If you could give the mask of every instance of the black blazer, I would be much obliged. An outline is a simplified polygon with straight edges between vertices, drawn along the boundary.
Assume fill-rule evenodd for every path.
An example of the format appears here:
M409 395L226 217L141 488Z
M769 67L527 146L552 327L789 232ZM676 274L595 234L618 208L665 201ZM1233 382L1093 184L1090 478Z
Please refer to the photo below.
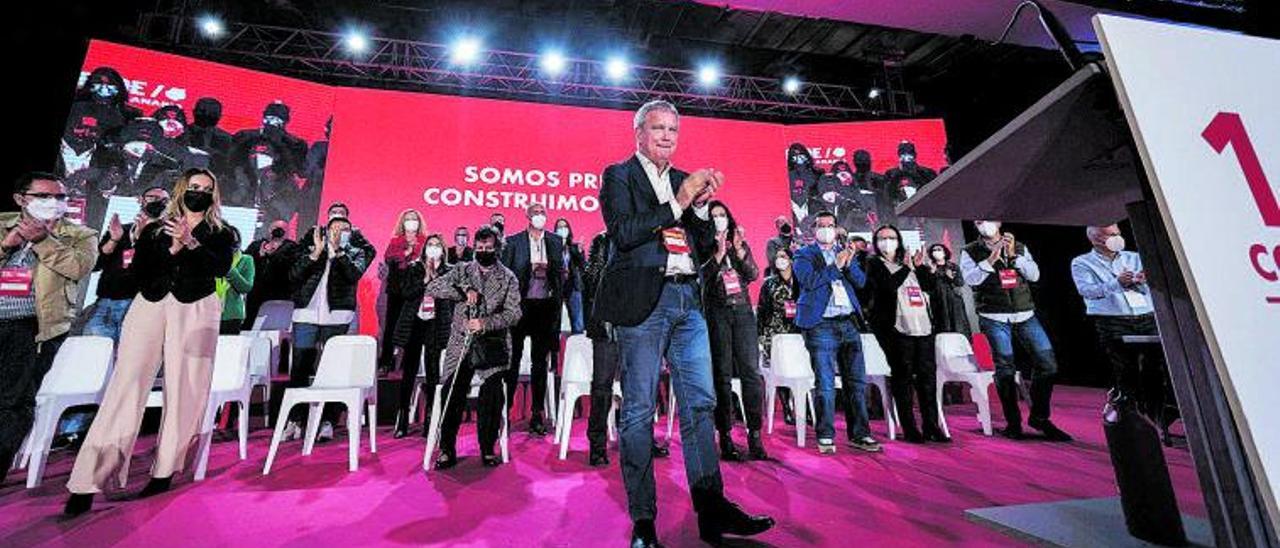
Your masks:
M614 252L601 278L592 313L594 320L620 326L635 326L644 321L655 308L664 285L668 254L662 244L661 231L667 228L679 226L685 229L690 245L695 274L705 258L714 254L715 245L712 222L698 218L690 206L679 219L674 218L668 204L660 204L640 161L634 155L626 161L606 167L603 174L600 201L608 236L614 247ZM670 177L673 194L677 192L688 174L672 167Z
M527 230L506 238L506 243L501 250L501 262L515 274L519 282L522 300L527 294L532 273L530 241ZM545 255L548 266L547 278L548 286L548 299L563 299L563 244L559 236L548 231L543 231L543 237L545 248Z
M233 236L227 225L220 229L215 229L208 222L201 222L192 229L192 235L201 244L193 249L183 249L173 256L168 251L173 239L163 232L163 223L159 221L149 225L143 230L135 244L135 257L130 269L135 276L142 296L150 302L158 302L171 293L180 303L193 303L213 293L215 288L214 278L225 277L230 269L235 248Z

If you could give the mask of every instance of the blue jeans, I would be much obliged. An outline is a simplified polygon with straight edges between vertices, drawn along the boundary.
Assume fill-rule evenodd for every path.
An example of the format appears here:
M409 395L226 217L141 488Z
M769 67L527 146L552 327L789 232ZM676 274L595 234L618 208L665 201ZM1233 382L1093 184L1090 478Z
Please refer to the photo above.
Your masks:
M87 320L82 333L87 336L101 336L111 338L117 346L119 342L121 327L124 318L133 299L97 299L93 313Z
M833 440L835 436L834 419L835 403L834 377L838 368L842 380L844 396L847 400L845 408L847 436L852 440L870 436L870 432L866 401L866 385L865 364L860 333L850 319L834 320L824 319L814 327L804 332L805 342L817 380L816 419L816 433L819 440Z
M567 296L566 301L572 333L579 334L585 332L582 295L581 291L576 290Z
M1019 323L1007 323L980 317L980 328L989 341L992 349L998 395L1006 409L1006 415L1013 413L1016 407L1016 394L1008 393L1011 389L1006 387L1002 393L1001 386L1014 386L1017 369L1014 360L1014 339L1032 356L1031 420L1049 419L1050 413L1050 403L1054 379L1057 369L1056 358L1050 341L1038 318L1034 316L1029 320Z
M700 511L721 497L723 489L716 446L713 421L716 399L713 388L711 357L706 323L700 309L698 285L666 283L654 311L638 326L615 328L619 347L623 399L619 417L621 466L630 516L634 520L656 518L656 491L652 457L654 415L659 375L664 356L669 365L671 385L677 397L685 467L695 511Z

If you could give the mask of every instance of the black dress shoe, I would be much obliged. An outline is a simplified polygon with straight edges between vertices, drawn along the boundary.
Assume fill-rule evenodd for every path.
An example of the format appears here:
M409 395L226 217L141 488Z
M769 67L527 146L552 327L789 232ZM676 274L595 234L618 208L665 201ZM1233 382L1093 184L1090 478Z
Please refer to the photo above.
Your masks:
M162 478L157 478L153 477L138 495L139 499L151 497L169 491L171 487L172 477Z
M408 434L408 429L407 425L402 424L397 426L393 434L393 438L398 439L405 438Z
M925 440L929 442L947 444L952 443L952 439L939 431L934 432L929 432L924 434Z
M656 458L664 458L668 457L670 453L669 449L666 445L662 445L655 442L652 447L652 456Z
M68 499L64 507L64 515L70 517L75 517L88 512L92 509L94 495L90 494L74 493Z
M457 465L458 459L454 453L446 452L442 452L437 458L435 462L435 468L438 470L446 470L452 468Z
M541 415L535 415L531 418L528 430L530 434L541 437L548 433Z
M662 545L659 543L656 534L656 529L652 520L639 520L634 522L632 538L630 544L630 548L661 548Z
M482 455L482 463L484 467L492 468L500 466L503 463L500 457L496 455Z
M998 432L1004 437L1013 440L1021 440L1025 438L1024 434L1020 426L1015 426L1011 424Z
M1052 422L1047 419L1028 419L1028 426L1042 432L1046 439L1050 441L1061 442L1068 442L1073 441L1073 437L1068 434L1057 427Z
M769 456L764 447L761 436L759 431L752 431L748 433L748 459L758 461L769 460Z
M730 462L741 462L745 460L743 456L728 434L720 434L720 460Z
M589 465L593 467L601 467L608 466L610 462L605 451L596 451L592 450L590 454L589 459Z
M918 431L905 431L902 436L903 440L908 443L917 444L921 444L925 442L925 437Z
M722 498L715 506L698 514L699 537L705 542L714 545L719 545L722 541L724 535L743 536L752 536L765 532L774 526L775 522L771 517L761 515L753 516L748 514L735 504Z

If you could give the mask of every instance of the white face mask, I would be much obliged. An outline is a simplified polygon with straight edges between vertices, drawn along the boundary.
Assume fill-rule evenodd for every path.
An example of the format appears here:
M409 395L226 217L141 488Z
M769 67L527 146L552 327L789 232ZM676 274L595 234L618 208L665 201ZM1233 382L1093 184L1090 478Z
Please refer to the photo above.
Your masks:
M815 232L815 236L817 241L822 244L832 244L835 240L836 232L834 227L818 227Z
M404 221L404 228L406 232L417 232L420 227L420 223L418 220L410 219Z
M713 218L714 225L717 232L723 232L727 231L729 223L727 217L718 216Z
M425 253L426 257L430 260L436 260L440 258L443 254L443 249L439 246L435 245L425 246Z
M140 158L144 155L148 148L148 144L144 141L130 141L132 142L125 143L122 148L128 154L136 158Z
M930 254L933 259L938 262L941 262L945 260L945 252L941 250L935 250Z
M1119 235L1114 235L1107 238L1104 244L1106 248L1114 253L1119 253L1125 249L1125 241L1123 237Z
M41 221L51 221L61 217L67 212L67 203L53 198L46 198L42 199L33 199L29 201L25 207L26 211L34 218Z
M791 263L790 260L784 257L781 257L776 259L774 264L776 269L780 271L789 269Z
M468 237L463 235L455 235L455 241L456 245L460 247L465 247L468 242Z
M567 227L556 228L556 233L560 238L568 240L570 232Z
M530 218L530 223L533 228L540 230L544 228L547 219L545 215L540 214L536 214Z
M881 253L887 256L892 256L896 254L898 246L898 240L895 238L883 238L877 241L877 246Z
M999 233L1000 227L999 223L990 221L983 221L978 223L976 227L978 231L983 237L988 238L994 237L995 235Z
M271 167L274 163L274 159L270 156L263 154L254 154L254 164L256 169L261 170Z

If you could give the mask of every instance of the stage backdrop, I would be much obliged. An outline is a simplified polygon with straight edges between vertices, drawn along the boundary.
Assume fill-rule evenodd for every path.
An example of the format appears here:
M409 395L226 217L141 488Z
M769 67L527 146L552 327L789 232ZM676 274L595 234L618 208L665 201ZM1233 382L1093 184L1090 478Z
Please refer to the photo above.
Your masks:
M360 331L377 334L380 261L400 210L418 208L429 231L442 233L448 243L456 226L467 226L471 233L495 211L505 213L509 235L526 228L523 207L532 201L548 206L550 223L563 216L571 222L575 240L585 246L603 227L597 195L604 166L628 159L635 151L632 112L401 92L332 87L135 48L95 41L91 46L58 168L78 178L74 188L93 204L112 196L134 196L148 185L127 180L142 171L140 160L122 152L141 139L163 153L166 168L145 180L165 184L178 168L205 163L217 172L231 203L257 212L260 224L283 218L300 232L317 222L317 210L336 200L350 204L352 221L379 250L378 264L370 268L360 286ZM936 170L944 165L944 132L940 119L794 126L684 116L674 165L687 171L711 166L727 174L722 196L744 229L761 270L766 267L765 242L776 234L775 217L796 214L796 189L791 171L793 143L799 143L813 159L812 184L800 188L806 210L833 209L851 233L861 232L869 221L892 220L880 196L902 187L882 177L899 165L898 149L904 139L914 144L917 164ZM837 175L839 159L853 166L855 150L868 150L876 183L865 198ZM231 139L227 143L208 138L209 126L191 133L198 98L217 98L223 114L215 126ZM139 127L173 117L155 110L168 104L181 110L189 128L181 136L151 135ZM94 83L106 82L101 67L113 68L126 84L128 101L96 97ZM287 124L278 132L263 121L279 111L276 102L289 106ZM114 152L99 161L76 162L89 149ZM109 219L100 212L87 220L98 229ZM97 130L87 130L86 112ZM872 180L860 172L856 181Z

